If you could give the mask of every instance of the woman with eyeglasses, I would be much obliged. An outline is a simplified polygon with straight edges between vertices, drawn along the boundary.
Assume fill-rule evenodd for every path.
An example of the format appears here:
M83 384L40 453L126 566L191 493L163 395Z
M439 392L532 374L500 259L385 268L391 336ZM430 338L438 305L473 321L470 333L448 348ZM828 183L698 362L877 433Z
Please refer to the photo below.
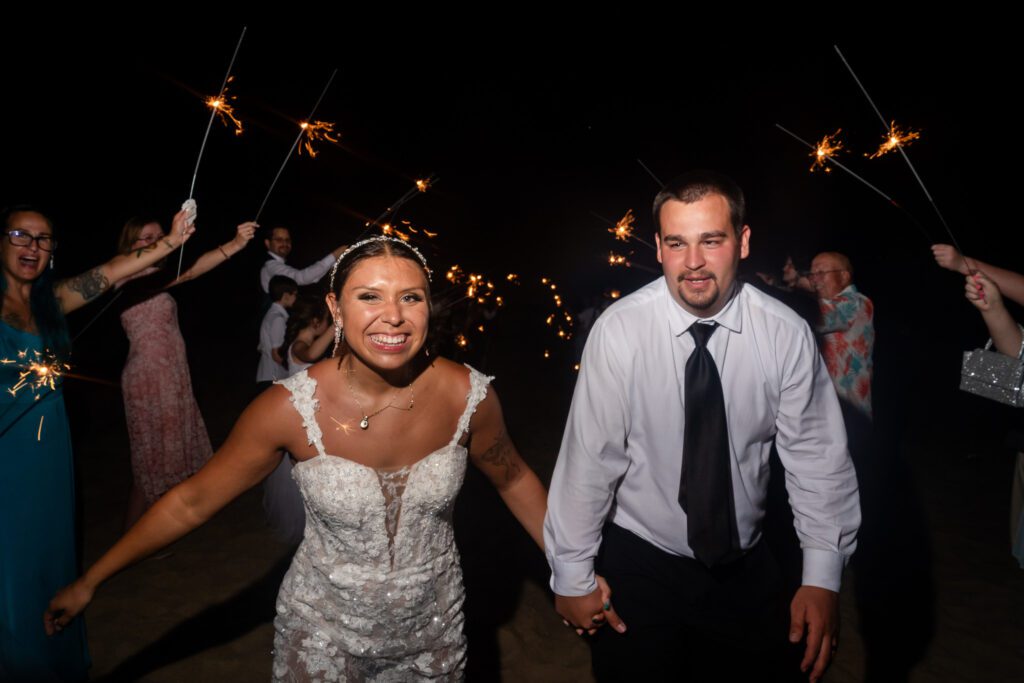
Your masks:
M175 251L194 231L184 210L175 216L171 234L135 253L118 256L75 277L57 280L52 273L57 244L51 220L35 208L20 206L0 212L0 268L0 525L0 680L23 681L47 680L84 681L89 663L84 627L80 623L48 639L39 616L55 590L76 577L74 504L75 494L71 442L59 378L51 373L69 359L70 342L65 315L97 298L115 282L139 272Z
M200 276L221 265L244 248L254 235L256 223L246 222L238 226L233 239L199 256L196 262L177 276L175 268L160 262L115 285L120 288L118 303L121 323L129 340L129 349L121 381L130 446L133 480L125 526L126 530L165 492L197 471L213 454L205 424L194 397L184 343L179 327L176 302L168 290ZM165 237L161 224L155 220L139 217L128 220L119 237L119 251L126 256L147 248Z

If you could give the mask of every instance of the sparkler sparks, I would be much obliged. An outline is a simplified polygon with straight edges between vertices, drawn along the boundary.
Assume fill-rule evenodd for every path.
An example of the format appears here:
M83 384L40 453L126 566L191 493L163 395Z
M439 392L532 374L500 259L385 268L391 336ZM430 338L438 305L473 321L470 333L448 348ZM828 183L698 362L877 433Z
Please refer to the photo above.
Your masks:
M915 140L920 139L920 132L911 130L902 130L892 121L884 140L876 152L870 155L864 154L869 158L873 159L884 155L897 149L908 145Z
M607 230L614 235L617 240L625 241L634 237L634 231L633 224L636 219L631 209L628 209L625 215L612 227Z
M545 324L553 329L555 336L561 340L566 341L570 340L573 335L573 319L571 314L562 307L562 296L556 292L557 288L557 284L547 277L541 277L541 283L545 289L552 293L552 299L557 310L548 314L545 319Z
M219 95L215 97L209 97L206 101L206 106L209 107L224 126L230 128L233 126L235 135L238 136L243 133L243 124L239 118L234 114L234 106L230 103L235 100L237 96L228 94L228 85L234 80L234 76L229 76L226 81L224 87Z
M417 179L415 182L416 189L420 192L426 192L430 188L431 184L431 177L426 179Z
M841 128L831 135L825 135L814 147L810 155L814 161L809 169L811 173L818 169L823 169L827 173L831 172L831 167L826 165L835 155L843 149L843 144L838 140L838 136L841 131Z
M617 254L611 251L609 254L608 262L610 266L624 266L628 267L631 265L628 261L626 256Z
M21 363L23 368L19 373L19 377L16 383L7 389L8 393L13 396L23 389L28 388L35 396L35 400L39 400L43 396L38 392L44 389L55 390L57 382L64 373L70 366L58 360L51 354L46 354L34 350L30 359L27 351L18 351L18 360L4 359L0 360L4 364L20 363L18 361L28 361Z
M468 345L468 339L462 334L458 334L456 337L456 345L461 348L466 348Z
M304 147L311 158L315 158L319 153L312 144L324 140L335 143L339 140L335 136L334 129L335 123L316 120L309 122L303 122L299 125L303 132L302 142L299 147L300 156Z
M380 226L383 235L391 237L396 237L406 242L410 241L410 236L406 233L396 228L391 223L385 223Z
M253 220L258 221L285 167L292 156L295 149L306 134L308 129L312 128L316 125L324 123L313 119L319 106L330 87L338 70L334 69L306 119L307 124L300 126L300 130L273 179ZM308 150L311 156L315 156L311 145ZM330 124L332 130L334 124ZM309 124L310 120L314 123Z

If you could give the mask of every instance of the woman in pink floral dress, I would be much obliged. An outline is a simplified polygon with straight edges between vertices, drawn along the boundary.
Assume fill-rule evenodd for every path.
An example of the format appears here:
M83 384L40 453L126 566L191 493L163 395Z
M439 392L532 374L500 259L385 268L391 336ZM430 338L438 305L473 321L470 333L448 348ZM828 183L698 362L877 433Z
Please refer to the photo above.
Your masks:
M205 273L223 263L244 247L254 234L256 223L248 222L238 226L236 236L229 242L201 255L193 265L176 278L174 266L161 264L120 283L119 305L121 321L130 345L122 377L122 388L131 452L133 483L126 520L127 529L166 491L198 470L212 455L211 442L193 394L183 338L179 329L175 299L165 290ZM153 220L133 218L124 225L119 243L120 251L126 254L142 249L165 236L160 224Z

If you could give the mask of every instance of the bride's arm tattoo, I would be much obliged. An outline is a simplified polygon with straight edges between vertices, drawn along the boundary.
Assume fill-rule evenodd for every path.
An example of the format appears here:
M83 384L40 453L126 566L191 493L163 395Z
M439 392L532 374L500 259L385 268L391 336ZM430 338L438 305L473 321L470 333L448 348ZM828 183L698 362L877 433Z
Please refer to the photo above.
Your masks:
M514 447L505 430L502 430L492 446L479 456L481 461L493 467L504 469L504 482L509 482L515 479L520 471L520 466L514 455Z
M68 289L79 293L86 302L93 300L109 288L110 283L100 268L95 268L87 272L69 279L65 281L65 285Z

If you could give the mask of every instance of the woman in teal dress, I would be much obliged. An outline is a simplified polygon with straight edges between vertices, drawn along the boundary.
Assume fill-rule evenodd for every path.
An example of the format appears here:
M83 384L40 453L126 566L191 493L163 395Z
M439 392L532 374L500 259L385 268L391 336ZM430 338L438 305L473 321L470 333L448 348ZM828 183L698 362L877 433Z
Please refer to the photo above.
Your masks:
M34 363L60 364L68 360L70 345L64 315L98 297L114 282L138 272L173 252L193 231L184 211L176 215L172 235L146 248L114 259L73 278L57 281L52 276L52 260L56 244L50 219L30 207L17 207L3 211L0 244L0 515L0 681L84 681L89 663L84 626L80 621L50 638L44 632L42 616L54 591L78 576L75 554L75 490L71 443L59 377L52 386L32 371L20 385L21 375Z

